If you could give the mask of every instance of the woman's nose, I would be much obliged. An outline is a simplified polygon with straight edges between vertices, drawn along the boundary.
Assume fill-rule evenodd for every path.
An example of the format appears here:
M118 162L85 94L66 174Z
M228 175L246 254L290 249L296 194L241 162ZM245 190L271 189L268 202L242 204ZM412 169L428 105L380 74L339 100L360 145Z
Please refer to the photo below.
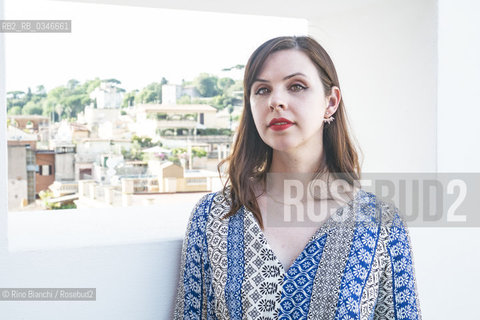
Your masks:
M269 107L271 111L273 111L278 108L285 110L287 107L287 100L285 96L285 93L282 93L281 90L277 90L273 92L272 92L270 96Z

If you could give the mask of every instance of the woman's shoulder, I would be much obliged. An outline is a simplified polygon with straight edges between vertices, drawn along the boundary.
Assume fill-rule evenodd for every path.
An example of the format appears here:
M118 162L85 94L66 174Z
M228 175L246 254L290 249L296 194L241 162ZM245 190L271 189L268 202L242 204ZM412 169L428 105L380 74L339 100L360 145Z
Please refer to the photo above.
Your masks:
M194 207L194 212L205 215L205 218L210 217L218 218L230 210L230 186L228 186L216 191L208 193L202 196L197 202Z
M195 235L198 237L203 237L221 232L224 233L229 222L229 219L222 219L230 211L230 207L228 199L229 193L225 188L217 191L208 193L204 195L199 199L191 212L187 228L187 234Z
M380 224L382 229L389 231L394 227L405 229L407 228L406 219L403 214L393 200L382 197L370 192L365 191L362 189L363 196L359 198L361 198L360 202L365 207L364 211L368 213L376 222Z

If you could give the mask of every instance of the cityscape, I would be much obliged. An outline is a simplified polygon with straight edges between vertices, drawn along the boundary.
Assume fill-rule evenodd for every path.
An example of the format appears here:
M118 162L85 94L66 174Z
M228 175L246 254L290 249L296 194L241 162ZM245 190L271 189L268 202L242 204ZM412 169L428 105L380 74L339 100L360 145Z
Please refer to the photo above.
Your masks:
M8 211L111 207L160 204L166 195L177 193L206 192L218 190L225 180L219 178L218 163L228 156L243 106L243 93L241 80L201 73L193 81L171 84L163 77L160 82L151 83L141 90L126 92L118 79L95 79L82 83L72 79L64 86L57 87L47 92L43 86L38 86L35 90L7 92L8 188ZM237 72L243 70L243 64L222 70Z

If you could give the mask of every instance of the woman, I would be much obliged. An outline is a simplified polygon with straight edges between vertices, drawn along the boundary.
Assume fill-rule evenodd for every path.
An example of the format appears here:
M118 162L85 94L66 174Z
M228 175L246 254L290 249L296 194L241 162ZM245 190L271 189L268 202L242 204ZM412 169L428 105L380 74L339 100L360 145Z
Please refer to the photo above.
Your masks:
M408 232L397 209L358 187L360 168L356 151L349 136L339 83L333 63L323 48L311 37L279 37L266 42L252 54L245 69L244 86L244 110L231 156L228 160L228 179L224 190L203 196L194 208L183 245L180 278L175 311L175 319L421 319ZM334 188L332 182L340 182L344 189Z

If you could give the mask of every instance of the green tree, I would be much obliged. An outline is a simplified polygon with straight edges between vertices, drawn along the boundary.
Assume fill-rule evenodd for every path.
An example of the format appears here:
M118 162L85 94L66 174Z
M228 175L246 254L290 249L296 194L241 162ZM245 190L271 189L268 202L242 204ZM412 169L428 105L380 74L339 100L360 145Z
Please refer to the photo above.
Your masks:
M132 138L132 145L131 149L127 151L123 148L121 152L124 158L128 160L144 160L144 155L142 151L142 149L149 148L157 145L161 146L163 144L159 143L154 143L152 142L152 138L148 137L142 137L134 135Z
M200 158L205 157L207 156L207 152L203 149L198 147L193 147L192 150L192 154L194 157L198 157Z
M14 107L18 107L21 109L28 105L28 109L19 113L26 114L41 114L41 107L46 96L45 89L43 85L37 87L37 89L34 93L29 87L26 93L22 91L13 91L7 92L7 111ZM18 113L18 109L15 109L14 113ZM33 105L37 105L34 109Z
M157 143L153 143L151 137L142 136L138 136L134 135L132 138L132 143L134 144L138 144L142 149L147 148L149 148L155 146L159 146L163 145L159 142Z
M42 115L43 113L43 109L40 103L36 103L33 101L28 101L30 102L26 103L22 110L22 113L25 115Z
M14 107L18 107L22 109L26 102L25 99L26 95L25 92L21 91L11 91L7 92L7 110L9 110Z
M124 148L122 148L121 153L125 160L143 160L143 151L142 153L140 146L137 144L133 144L129 151Z
M49 116L53 113L58 111L56 109L58 104L59 106L63 101L63 100L67 95L67 88L63 87L62 85L51 90L47 93L47 96L43 102L43 112L45 116Z
M79 113L83 111L86 105L90 104L90 99L88 95L86 93L82 92L70 92L67 96L62 99L62 103L63 103L65 107L64 112L65 112L67 117L74 117Z
M245 67L245 65L239 64L236 65L229 68L223 68L222 71L230 71L234 69L241 70Z
M191 97L187 95L185 95L181 96L178 100L177 98L177 104L191 104L192 99L191 98Z
M213 98L211 102L211 105L216 108L216 109L221 110L229 106L233 106L234 105L238 102L236 98L225 94L224 95L220 95Z
M219 91L218 88L217 83L218 79L216 76L205 73L201 73L194 81L195 86L201 96L206 97L212 97L217 95Z
M21 115L22 113L22 108L18 106L16 106L12 107L12 108L8 110L8 115Z
M108 79L102 80L102 82L115 84L116 85L120 85L121 83L122 82L118 80L113 78Z
M68 81L66 86L59 86L49 91L46 97L42 102L43 112L44 115L49 116L55 112L58 114L58 118L65 118L76 117L78 113L82 112L84 110L85 106L90 104L91 100L89 96L89 90L93 90L100 84L99 80L88 81L83 84L74 79Z
M233 79L226 77L218 79L217 85L222 94L225 94L227 91L235 82Z
M25 97L25 103L27 103L32 100L33 95L30 87L29 86Z
M36 88L35 95L41 97L46 97L46 90L44 86L45 85L38 85Z
M135 97L138 93L138 90L134 90L124 95L124 98L122 104L122 108L126 108L130 106L133 106L135 102Z
M70 90L74 90L80 83L79 81L75 79L72 79L67 82L67 88Z
M88 80L84 83L82 84L81 88L83 89L80 89L88 95L98 87L99 87L102 81L101 81L98 77L92 80Z
M19 99L19 98L24 96L25 94L25 92L21 91L11 91L7 92L7 96L8 95L12 96L13 99Z
M191 104L212 104L212 102L215 98L204 99L198 98L194 98L193 100L192 98Z
M148 85L139 92L135 97L135 103L161 103L162 101L162 84L157 82L155 82Z

